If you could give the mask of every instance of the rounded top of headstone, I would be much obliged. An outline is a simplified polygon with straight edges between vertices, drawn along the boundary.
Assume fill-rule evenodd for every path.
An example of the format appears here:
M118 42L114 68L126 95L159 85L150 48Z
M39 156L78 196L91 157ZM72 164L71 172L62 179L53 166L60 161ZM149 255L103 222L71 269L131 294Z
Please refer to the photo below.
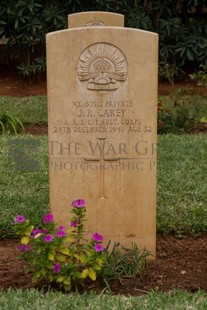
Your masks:
M95 11L91 11L89 12L84 12L76 13L68 15L68 28L85 27L90 27L107 26L124 27L124 15L116 13L108 12Z

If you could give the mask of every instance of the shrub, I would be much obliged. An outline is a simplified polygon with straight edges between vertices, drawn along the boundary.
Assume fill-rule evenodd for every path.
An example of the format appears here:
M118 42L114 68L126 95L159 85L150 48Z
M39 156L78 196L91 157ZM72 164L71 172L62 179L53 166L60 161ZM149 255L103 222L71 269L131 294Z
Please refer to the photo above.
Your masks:
M191 79L196 81L198 86L205 86L207 89L207 64L206 66L204 65L199 65L200 69L199 71L192 74L190 76Z
M122 1L114 0L73 1L69 0L63 2L59 0L47 1L35 0L1 0L0 9L0 39L4 34L8 41L6 55L6 59L14 58L18 60L19 68L26 78L30 74L39 73L38 68L36 70L36 58L45 56L45 49L40 47L44 46L45 38L46 33L57 30L67 28L67 15L72 13L86 11L109 11L124 14L125 16L126 26L142 29L155 32L159 34L159 57L161 62L165 62L172 65L179 69L184 68L191 63L207 65L207 29L206 24L207 6L205 0L199 1L195 0L185 1L187 0L175 1L169 0L165 1L157 0L153 1L139 0Z
M61 287L66 291L70 291L71 289L80 285L84 285L85 280L88 278L94 281L96 280L97 275L103 267L103 264L105 260L104 248L102 244L103 237L99 233L94 233L91 241L87 243L84 236L84 224L86 213L85 202L81 198L72 202L72 211L71 228L67 229L63 226L58 226L54 221L53 215L49 213L45 214L43 220L43 224L41 228L36 228L30 224L29 220L26 220L23 215L18 215L15 220L14 230L17 235L21 236L22 247L18 247L22 254L18 257L27 261L27 271L33 270L33 281L35 282L39 279L45 279L52 283L55 283Z
M47 212L43 218L41 228L36 228L22 215L18 215L14 221L14 232L21 237L21 246L18 248L21 253L18 258L25 260L27 264L26 271L33 271L33 283L39 279L43 279L58 286L58 288L62 288L66 291L69 291L87 283L87 280L96 280L98 276L103 279L110 291L110 284L112 280L117 280L121 281L126 278L141 276L146 266L146 260L150 254L147 250L139 251L135 243L131 249L123 247L119 244L115 243L110 251L110 241L106 249L102 244L103 236L98 233L94 233L89 243L85 238L85 232L84 225L86 214L85 200L78 199L72 202L72 216L69 229L63 226L59 226L54 222L54 218L52 214Z
M158 134L169 133L182 133L191 130L191 129L202 128L202 123L206 123L206 113L207 103L206 98L200 95L193 94L192 90L184 87L173 92L168 98L166 97L159 101L157 110L158 110L157 116L158 118Z
M106 255L106 259L104 264L104 268L102 269L101 274L106 284L108 289L110 290L110 285L112 281L117 280L122 284L123 279L136 278L136 277L141 278L146 268L147 260L151 254L145 249L141 251L138 248L136 244L132 244L132 248L128 248L124 247L119 243L114 243L113 247L112 247L111 251L109 250L110 242L107 248Z

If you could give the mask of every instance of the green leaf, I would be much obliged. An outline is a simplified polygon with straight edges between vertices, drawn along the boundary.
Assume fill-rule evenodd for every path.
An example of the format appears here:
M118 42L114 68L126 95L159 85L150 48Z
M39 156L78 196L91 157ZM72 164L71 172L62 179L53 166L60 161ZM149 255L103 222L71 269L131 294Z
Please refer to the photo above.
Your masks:
M18 19L16 19L15 22L15 27L13 28L17 29L18 27Z
M74 238L69 237L65 237L64 240L65 243L72 242L76 241L75 240ZM70 230L70 232L71 232L71 231Z
M194 57L192 52L188 47L187 52L187 56L189 60L193 61L194 59Z
M39 255L42 251L42 248L40 247L38 249L37 247L37 252Z
M33 276L32 278L32 282L35 283L38 279L40 276L40 272L38 271L36 271Z
M52 261L54 260L54 252L49 252L48 255L48 259Z
M25 234L30 235L32 230L34 229L34 226L32 225L26 228L28 229L25 230Z
M66 291L70 291L71 289L71 285L64 285L65 292Z
M65 276L58 276L56 281L60 283L64 281L65 280Z
M1 120L0 123L1 129L3 133L5 132L5 128L3 122Z
M41 272L40 272L42 276L44 276L45 277L47 272L45 268L41 269Z
M96 274L96 270L95 272L94 268L90 267L88 271L89 271L89 276L91 279L91 280L95 281L97 276Z
M87 262L87 258L83 255L79 254L81 255L75 254L74 257L78 259L82 264L85 264Z
M203 117L200 119L201 124L202 123L207 123L207 118Z
M66 255L69 255L69 250L66 248L60 248L59 252Z
M48 278L51 283L54 279L54 278L52 274L49 274Z
M101 266L99 264L95 263L93 263L93 268L96 270L101 270Z
M30 240L29 237L22 237L21 239L21 243L25 245L27 245L28 244Z
M62 282L66 285L72 286L71 285L71 279L72 278L68 277Z
M64 256L60 255L56 255L56 259L60 262L65 262L66 258Z
M88 269L84 269L81 274L81 278L85 279L89 274L89 270Z

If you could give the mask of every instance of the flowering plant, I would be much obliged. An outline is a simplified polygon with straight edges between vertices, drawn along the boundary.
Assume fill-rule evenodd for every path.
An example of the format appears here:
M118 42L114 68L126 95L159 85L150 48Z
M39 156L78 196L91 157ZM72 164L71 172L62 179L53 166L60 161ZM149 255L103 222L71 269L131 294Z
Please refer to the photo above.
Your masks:
M32 270L33 274L33 281L35 282L39 279L45 279L50 282L57 283L67 291L69 291L75 286L79 284L84 284L84 281L88 278L95 281L103 266L106 257L105 250L102 244L103 238L99 233L94 233L89 243L84 237L85 232L83 223L85 222L86 212L85 201L82 199L78 199L72 202L72 217L69 229L63 226L59 226L54 222L54 218L52 214L48 213L43 217L43 224L41 229L37 228L30 224L28 220L22 215L18 215L15 219L14 232L21 237L21 245L19 248L20 253L19 258L25 260L27 263L26 271Z

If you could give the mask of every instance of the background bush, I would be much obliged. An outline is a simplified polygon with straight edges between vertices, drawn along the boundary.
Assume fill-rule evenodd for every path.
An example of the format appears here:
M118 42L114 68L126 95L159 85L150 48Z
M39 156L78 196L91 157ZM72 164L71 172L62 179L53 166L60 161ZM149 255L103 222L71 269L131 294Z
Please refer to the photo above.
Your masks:
M167 63L174 65L177 69L185 69L190 65L197 66L200 64L207 65L207 0L165 0L150 1L144 0L115 1L111 0L92 0L88 1L74 0L63 1L59 0L1 0L0 5L0 38L4 36L9 39L7 45L6 52L2 55L3 60L8 62L12 59L16 59L21 74L26 77L39 76L44 75L45 65L44 57L45 55L45 49L44 45L46 33L56 30L67 28L67 15L75 12L90 11L109 11L124 14L126 26L136 28L157 32L159 34L160 42L159 56L161 66Z

